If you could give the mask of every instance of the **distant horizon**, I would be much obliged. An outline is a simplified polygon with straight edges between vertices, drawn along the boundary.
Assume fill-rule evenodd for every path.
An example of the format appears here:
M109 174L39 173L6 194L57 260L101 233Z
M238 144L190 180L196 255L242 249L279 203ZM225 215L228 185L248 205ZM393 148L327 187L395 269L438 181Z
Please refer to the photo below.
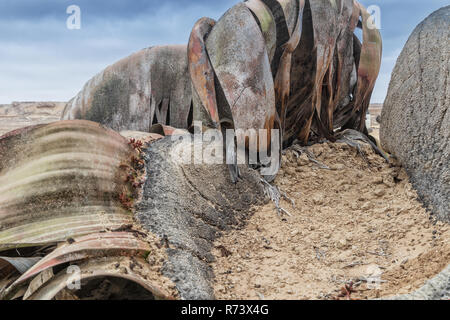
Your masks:
M204 16L218 19L239 0L217 0L213 3L206 0L170 0L161 2L154 0L136 0L132 4L124 0L111 0L107 2L96 0L41 0L2 0L0 4L0 83L0 104L10 104L14 102L67 102L77 94L88 80L108 66L136 51L155 45L176 44L186 44L193 26L198 19ZM431 13L449 4L447 0L360 0L367 7L374 4L380 6L381 16L381 30L384 50L381 69L374 92L371 103L383 104L387 92L392 70L403 47L415 27ZM69 16L67 9L75 3L81 10L81 25L79 30L68 30L66 23Z

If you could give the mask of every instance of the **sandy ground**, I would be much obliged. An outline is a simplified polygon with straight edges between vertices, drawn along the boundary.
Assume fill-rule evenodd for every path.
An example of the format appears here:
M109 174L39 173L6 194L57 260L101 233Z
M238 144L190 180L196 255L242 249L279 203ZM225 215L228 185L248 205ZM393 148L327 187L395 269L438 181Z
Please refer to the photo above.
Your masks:
M8 105L0 105L0 136L10 131L21 128L33 125L48 123L60 120L61 114L66 104L65 102L15 102Z
M218 260L212 265L215 273L215 294L218 299L337 299L343 286L351 281L356 291L350 297L360 299L382 297L411 292L444 269L450 262L450 226L432 220L419 202L404 170L397 166L388 164L368 147L364 149L364 157L355 150L344 144L326 144L309 147L317 160L331 169L322 169L303 155L288 150L284 158L284 166L275 182L294 202L283 200L280 205L290 213L278 216L273 203L256 209L243 230L234 230L217 241L215 254Z

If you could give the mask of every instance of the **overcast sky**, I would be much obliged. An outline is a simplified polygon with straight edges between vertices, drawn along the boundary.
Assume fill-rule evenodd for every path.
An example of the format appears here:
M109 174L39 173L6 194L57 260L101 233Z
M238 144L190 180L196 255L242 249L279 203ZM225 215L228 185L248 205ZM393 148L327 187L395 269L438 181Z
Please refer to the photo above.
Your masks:
M107 66L124 57L143 48L160 44L179 44L187 42L192 27L199 18L206 16L217 19L229 8L240 0L51 0L0 0L0 104L15 101L67 101L79 91L86 81ZM365 6L378 5L381 9L381 28L384 44L383 62L372 102L383 102L395 62L406 40L417 24L434 11L448 4L450 0L361 0ZM81 9L81 30L68 30L66 26L67 15L66 10L69 5L78 5Z

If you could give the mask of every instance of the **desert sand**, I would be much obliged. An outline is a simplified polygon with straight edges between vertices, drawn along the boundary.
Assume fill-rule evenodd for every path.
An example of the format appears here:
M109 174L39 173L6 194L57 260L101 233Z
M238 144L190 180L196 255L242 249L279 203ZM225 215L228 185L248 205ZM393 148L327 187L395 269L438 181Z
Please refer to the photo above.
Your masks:
M218 299L347 299L339 296L343 287L351 284L355 291L350 298L357 299L383 298L414 291L445 268L450 260L450 231L448 225L434 220L422 206L403 169L392 158L392 164L388 164L368 146L364 148L362 154L345 144L326 143L308 148L314 155L318 163L311 162L306 155L299 155L296 151L288 150L284 155L283 168L274 183L288 196L281 201L281 207L288 212L278 215L273 203L254 209L253 214L244 228L232 230L216 242L217 261L213 264L215 275L215 292Z

